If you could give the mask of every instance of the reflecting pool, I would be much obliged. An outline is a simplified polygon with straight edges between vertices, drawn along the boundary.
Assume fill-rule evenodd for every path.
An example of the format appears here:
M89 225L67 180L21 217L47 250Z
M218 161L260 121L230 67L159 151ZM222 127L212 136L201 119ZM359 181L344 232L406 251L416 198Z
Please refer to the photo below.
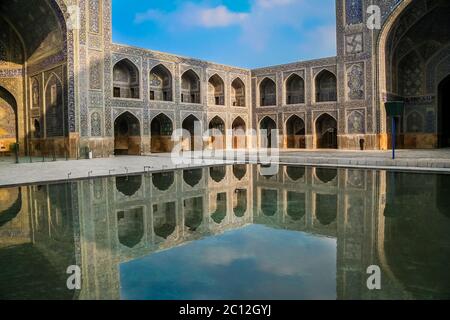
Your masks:
M259 166L241 165L218 166L141 175L113 177L56 184L34 185L0 189L0 299L310 299L450 299L450 175L421 174L365 170L280 166L277 174L263 177ZM380 290L369 290L367 286L367 267L380 266L381 285ZM81 269L81 290L69 290L67 268L74 265Z

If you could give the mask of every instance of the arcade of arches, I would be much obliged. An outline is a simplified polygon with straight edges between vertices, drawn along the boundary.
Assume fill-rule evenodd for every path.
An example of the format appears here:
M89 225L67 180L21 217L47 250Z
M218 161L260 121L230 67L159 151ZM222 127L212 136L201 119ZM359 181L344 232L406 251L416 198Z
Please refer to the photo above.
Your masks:
M250 132L265 129L278 130L281 137L276 146L292 149L338 148L343 149L386 149L390 147L391 119L385 115L384 101L403 101L405 106L401 117L396 118L398 148L450 148L450 79L450 2L445 0L374 0L383 10L382 30L370 34L365 30L355 33L363 19L358 13L358 6L366 2L359 0L349 2L348 12L338 15L339 25L356 25L355 28L338 28L339 49L338 56L248 70L112 43L110 25L104 23L111 13L93 6L82 12L83 33L76 37L67 25L68 10L64 0L16 0L0 2L0 154L9 153L19 144L19 155L78 157L89 147L95 157L116 154L148 154L154 152L170 152L173 148L171 133L180 127L192 133L196 121L205 129L231 130L231 141L211 137L210 141L200 141L200 136L184 142L184 150L233 148L240 149L262 146L245 136ZM346 10L345 0L337 0L338 8ZM107 8L111 0L103 0L103 9ZM364 41L370 37L374 39L369 45Z

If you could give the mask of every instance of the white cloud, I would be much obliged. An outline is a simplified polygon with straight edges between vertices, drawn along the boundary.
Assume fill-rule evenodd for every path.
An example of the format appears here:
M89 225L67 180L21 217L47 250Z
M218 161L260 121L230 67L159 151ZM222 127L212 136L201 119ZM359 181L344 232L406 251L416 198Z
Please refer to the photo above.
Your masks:
M237 44L243 49L254 55L269 52L275 52L280 49L278 45L284 37L292 39L291 33L298 34L298 40L290 44L284 44L281 50L294 50L298 55L298 59L313 58L335 54L335 33L334 16L335 12L332 0L323 1L297 0L253 0L251 7L248 12L236 12L223 5L211 6L211 2L206 0L200 3L185 2L170 12L154 10L136 14L134 23L143 23L147 21L152 21L158 23L163 27L176 33L191 32L193 28L211 29L215 28L238 27L236 34ZM333 21L331 26L329 20Z
M227 7L222 5L215 7L206 7L188 2L175 11L170 13L166 13L156 10L152 10L142 13L137 13L135 17L135 23L143 23L147 21L164 22L173 22L177 24L182 24L183 26L208 28L227 27L240 24L248 18L248 13L243 13L230 11Z

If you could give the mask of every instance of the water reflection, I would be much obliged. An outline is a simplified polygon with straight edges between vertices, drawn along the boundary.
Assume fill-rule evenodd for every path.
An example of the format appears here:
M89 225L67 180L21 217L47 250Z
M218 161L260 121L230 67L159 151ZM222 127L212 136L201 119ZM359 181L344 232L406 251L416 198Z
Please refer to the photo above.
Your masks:
M123 298L188 298L209 294L209 298L264 298L263 292L270 292L273 298L406 299L450 297L450 276L447 269L450 264L450 175L412 174L366 170L283 167L269 178L260 175L259 166L239 165L100 179L59 184L32 186L0 189L0 298L118 299ZM74 293L66 289L66 268L74 263L84 268L82 290ZM382 291L368 291L365 285L367 266L377 264L382 268ZM211 176L202 183L203 188L185 188L199 185L204 176Z

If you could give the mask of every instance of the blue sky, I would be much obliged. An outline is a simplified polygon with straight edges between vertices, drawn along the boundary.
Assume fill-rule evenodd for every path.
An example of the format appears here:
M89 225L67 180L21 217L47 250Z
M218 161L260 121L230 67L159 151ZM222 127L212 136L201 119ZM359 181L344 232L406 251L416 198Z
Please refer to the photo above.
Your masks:
M114 42L177 54L240 67L252 68L287 63L295 61L332 56L336 54L335 33L335 0L113 0L113 38Z
M295 299L336 299L336 239L320 237L300 232L273 229L259 225L252 225L244 228L226 232L222 235L210 237L124 263L120 265L120 276L121 298L135 300L165 300L230 299L234 300Z

